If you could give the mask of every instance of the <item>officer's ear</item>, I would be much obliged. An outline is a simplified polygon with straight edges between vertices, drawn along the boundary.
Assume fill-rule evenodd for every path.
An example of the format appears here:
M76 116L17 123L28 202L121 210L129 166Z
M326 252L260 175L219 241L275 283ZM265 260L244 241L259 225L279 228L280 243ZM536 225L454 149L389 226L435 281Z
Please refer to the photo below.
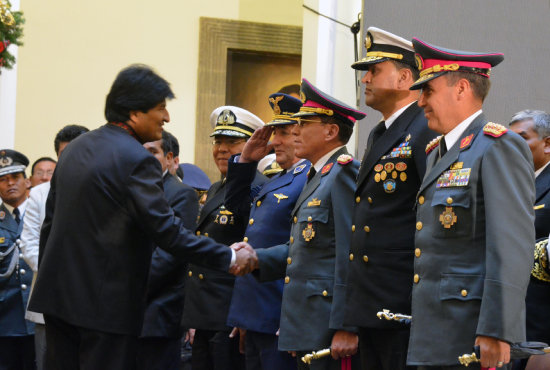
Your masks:
M333 140L338 138L339 131L339 127L337 124L333 123L328 123L323 125L325 130L325 141L329 142Z
M544 140L544 154L550 154L550 137L546 137L542 140Z

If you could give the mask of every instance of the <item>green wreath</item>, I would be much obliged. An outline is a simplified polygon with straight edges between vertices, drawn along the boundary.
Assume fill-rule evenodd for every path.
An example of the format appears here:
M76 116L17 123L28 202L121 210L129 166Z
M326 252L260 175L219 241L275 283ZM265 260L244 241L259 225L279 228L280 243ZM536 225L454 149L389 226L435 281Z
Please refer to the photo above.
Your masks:
M15 58L8 50L8 45L16 45L20 46L23 45L21 39L23 35L23 25L25 21L23 17L23 13L19 11L11 11L11 3L7 0L0 0L0 74L2 68L8 69L12 69L15 62Z

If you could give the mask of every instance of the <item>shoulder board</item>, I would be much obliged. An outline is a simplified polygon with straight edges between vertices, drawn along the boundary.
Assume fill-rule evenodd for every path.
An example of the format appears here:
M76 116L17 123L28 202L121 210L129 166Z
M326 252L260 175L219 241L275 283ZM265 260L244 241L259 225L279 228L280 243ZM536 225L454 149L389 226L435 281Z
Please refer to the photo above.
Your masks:
M306 164L303 164L298 166L294 169L293 174L297 174L302 172L306 166Z
M497 123L489 122L483 128L483 130L484 134L490 136L495 137L499 137L505 134L508 130L506 127Z
M440 135L432 140L430 143L428 143L425 150L426 154L428 154L432 151L437 147L439 146L440 141L443 137L443 135Z
M341 165L345 165L353 161L353 157L351 155L347 154L342 154L337 158L337 162Z

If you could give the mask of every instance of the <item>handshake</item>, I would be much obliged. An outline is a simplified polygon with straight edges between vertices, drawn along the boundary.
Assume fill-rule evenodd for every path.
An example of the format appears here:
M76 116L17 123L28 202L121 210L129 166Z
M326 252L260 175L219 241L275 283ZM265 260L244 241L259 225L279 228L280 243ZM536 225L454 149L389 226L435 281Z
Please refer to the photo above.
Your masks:
M258 260L257 255L255 251L248 243L244 242L239 242L231 245L230 248L234 250L236 255L236 259L234 264L230 267L229 272L236 276L242 276L249 273L258 268Z

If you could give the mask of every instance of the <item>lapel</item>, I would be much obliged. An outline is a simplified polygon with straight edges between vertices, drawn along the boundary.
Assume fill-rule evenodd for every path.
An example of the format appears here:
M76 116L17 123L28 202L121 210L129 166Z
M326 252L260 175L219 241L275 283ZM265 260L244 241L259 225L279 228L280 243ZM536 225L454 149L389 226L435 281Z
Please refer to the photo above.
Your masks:
M321 169L315 175L310 182L305 185L298 199L292 212L293 215L299 208L301 204L319 187L323 175ZM333 154L325 164L323 167L328 164L336 162L337 158L342 154L348 154L345 146L344 146ZM334 167L330 170L333 171ZM333 163L333 167L336 165ZM313 167L313 163L311 166Z
M536 191L536 201L535 203L539 202L550 190L550 165L548 165L539 175L536 179L535 183Z
M22 228L23 224L22 222L18 225L13 217L6 207L5 207L3 203L0 207L0 212L4 212L5 216L4 216L3 220L0 220L0 227L9 231L16 234L19 234L20 230L18 229Z
M464 150L469 150L479 135L483 135L480 131L487 121L482 113L472 122L453 146L447 152L441 159L437 160L438 157L437 148L431 154L428 158L427 165L427 171L419 190L419 194L429 185L441 175L441 173L448 169L452 163L456 162L461 151L460 146L461 140L465 137L472 134L474 135L471 144L467 146Z
M286 186L292 182L294 177L293 171L288 172L282 176L278 175L270 181L264 185L258 194L257 198L262 198L266 194L274 191L279 188Z
M422 108L418 107L417 103L414 103L405 110L394 122L390 127L377 141L374 146L368 146L363 157L360 171L357 182L357 189L373 169L375 164L379 161L381 157L390 151L394 147L395 147L409 128L409 126L413 119L419 112Z
M197 226L197 230L204 221L208 219L208 215L219 207L224 202L225 190L225 182L222 183L218 183L217 188L214 193L208 201L204 205L200 213L200 220ZM216 184L212 185L216 187Z

